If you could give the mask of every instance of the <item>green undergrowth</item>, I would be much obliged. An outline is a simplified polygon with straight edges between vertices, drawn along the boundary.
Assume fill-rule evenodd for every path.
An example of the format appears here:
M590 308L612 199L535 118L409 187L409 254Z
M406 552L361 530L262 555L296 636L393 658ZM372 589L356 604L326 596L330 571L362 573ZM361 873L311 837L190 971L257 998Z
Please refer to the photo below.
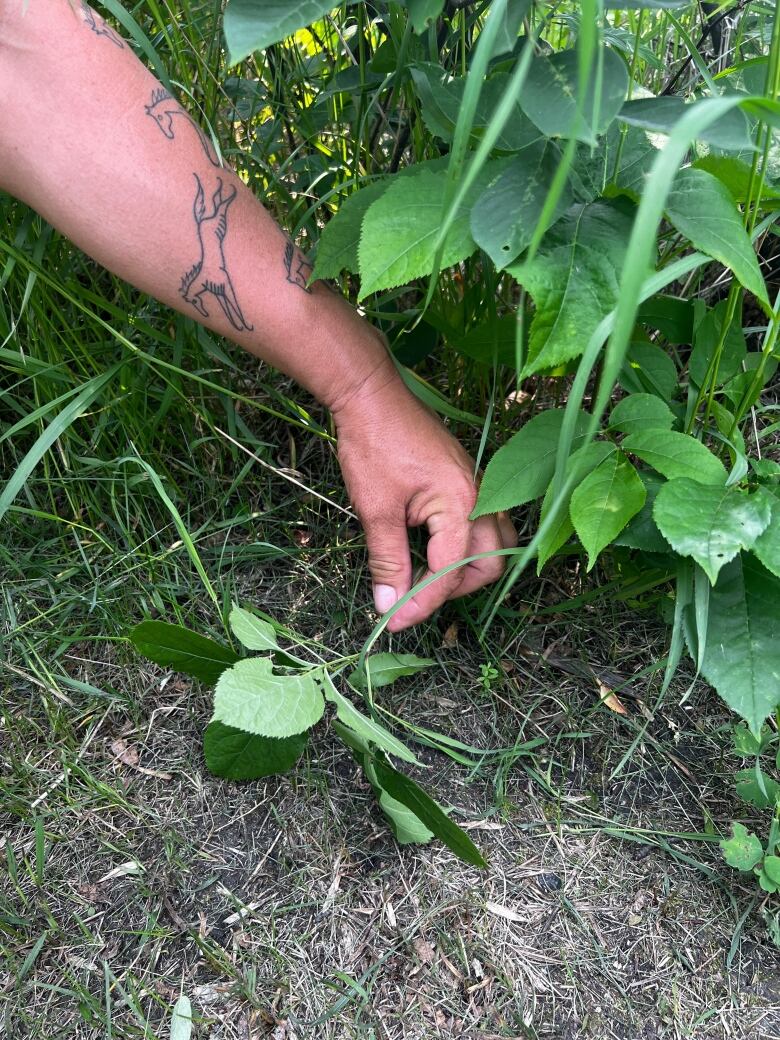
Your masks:
M776 937L780 772L776 735L780 702L780 466L776 394L778 154L780 42L775 6L756 2L734 13L681 3L551 4L517 0L266 5L230 0L222 22L220 4L138 5L121 18L139 52L218 142L225 157L313 259L315 276L331 279L386 333L405 381L470 447L485 470L476 515L513 509L522 535L502 583L456 609L479 647L496 646L482 672L487 691L533 611L517 609L517 586L563 573L572 611L600 597L661 615L670 628L669 654L658 663L657 712L687 654L693 683L709 683L739 717L723 751L734 757L736 791L765 821L719 836L727 863L755 878ZM127 668L136 660L126 640L151 659L214 687L204 762L216 774L238 782L293 768L323 720L350 749L400 842L441 839L470 863L483 866L480 850L407 771L431 745L474 773L501 768L502 751L472 747L467 733L432 731L395 714L375 690L430 661L381 644L384 622L368 630L367 587L351 566L335 596L327 643L306 637L324 626L303 609L295 626L246 592L252 573L317 583L325 561L353 560L362 535L344 516L329 417L290 383L108 275L21 204L0 198L0 449L6 482L0 494L0 555L8 666L55 702L100 704L125 696L119 679L111 690L96 689L67 666L70 656L114 640ZM643 725L626 753L627 762L648 734Z

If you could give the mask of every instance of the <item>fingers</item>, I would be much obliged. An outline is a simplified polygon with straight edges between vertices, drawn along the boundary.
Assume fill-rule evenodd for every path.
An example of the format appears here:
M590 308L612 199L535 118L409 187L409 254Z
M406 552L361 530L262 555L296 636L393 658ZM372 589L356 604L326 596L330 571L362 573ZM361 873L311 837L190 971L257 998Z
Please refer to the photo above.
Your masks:
M446 502L428 516L420 518L428 525L429 537L427 550L428 568L421 580L429 577L435 572L469 555L472 533L472 525L468 518L476 500L476 491L470 483L465 483L459 490L452 488ZM388 625L388 631L398 631L425 619L454 594L465 576L462 568L443 575L412 598L392 619Z
M473 522L471 545L469 555L491 552L498 549L514 547L517 543L517 536L513 526L504 513L503 519L499 516L484 516ZM506 556L494 556L475 561L464 568L463 580L452 598L464 596L498 580L503 574L506 568Z
M467 518L470 508L459 517L451 517L447 522L436 524L435 519L429 524L431 535L428 547L428 568L423 578L465 557L517 546L517 535L513 525L506 514L482 517L470 523ZM388 630L394 632L415 624L427 618L447 600L463 596L499 579L506 568L506 557L494 556L475 561L438 579L413 597L389 622Z
M368 565L372 578L375 607L379 614L385 614L411 587L412 570L405 513L398 515L384 515L374 518L363 518L368 552Z

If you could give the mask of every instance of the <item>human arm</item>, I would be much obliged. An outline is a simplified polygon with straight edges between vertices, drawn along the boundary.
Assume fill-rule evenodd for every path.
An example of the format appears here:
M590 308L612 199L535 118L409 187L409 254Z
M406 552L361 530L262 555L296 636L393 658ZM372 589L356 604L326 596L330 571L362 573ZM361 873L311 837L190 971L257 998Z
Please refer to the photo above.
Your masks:
M128 45L85 4L63 0L0 0L0 187L24 200L105 267L172 307L192 317L292 376L332 411L337 425L340 461L351 500L365 528L377 607L384 611L411 587L412 576L406 525L427 524L430 534L427 560L432 571L470 554L511 544L513 533L507 520L467 521L475 496L472 461L438 421L404 389L379 335L340 297L319 283L308 287L309 265L239 178L221 165L211 142L133 54ZM395 630L424 619L449 596L469 592L500 574L500 562L488 560L438 580L400 611L389 627Z

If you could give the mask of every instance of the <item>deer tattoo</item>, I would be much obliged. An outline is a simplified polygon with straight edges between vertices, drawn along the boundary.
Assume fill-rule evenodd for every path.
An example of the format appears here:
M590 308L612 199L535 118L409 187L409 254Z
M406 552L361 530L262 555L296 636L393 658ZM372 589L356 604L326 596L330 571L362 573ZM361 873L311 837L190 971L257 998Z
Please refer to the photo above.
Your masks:
M225 194L221 177L216 179L217 186L212 198L212 212L207 214L204 190L198 175L194 174L197 186L193 209L200 247L200 258L182 278L180 292L184 300L192 305L204 317L210 316L203 299L208 293L216 300L231 326L237 331L251 331L254 327L246 321L239 306L226 265L224 250L224 241L227 231L227 217L229 208L236 196L238 190L234 186Z
M81 9L84 14L84 21L96 36L104 36L122 50L125 50L125 42L120 35L104 22L100 15L95 13L89 5L86 0L81 0Z
M153 90L149 104L144 106L147 115L153 118L166 138L172 141L176 137L174 119L181 120L194 131L208 160L213 167L221 168L221 163L211 140L186 111L179 105L168 91L163 88Z
M297 286L306 292L311 294L313 290L309 287L308 282L313 270L313 266L291 241L286 242L284 258L287 281Z

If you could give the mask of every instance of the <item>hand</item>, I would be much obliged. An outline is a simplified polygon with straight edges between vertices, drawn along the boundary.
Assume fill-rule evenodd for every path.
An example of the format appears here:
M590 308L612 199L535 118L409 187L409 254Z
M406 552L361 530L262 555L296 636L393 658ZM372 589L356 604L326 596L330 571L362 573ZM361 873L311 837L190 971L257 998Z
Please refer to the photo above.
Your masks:
M343 476L354 508L365 529L376 609L384 615L412 586L412 569L407 528L426 524L429 534L426 576L466 556L517 545L516 531L505 513L468 520L477 498L473 461L437 418L407 390L389 361L334 411L338 434L338 454ZM412 598L389 622L388 631L398 631L426 619L448 599L467 594L498 579L505 569L505 557L484 558L443 576Z

